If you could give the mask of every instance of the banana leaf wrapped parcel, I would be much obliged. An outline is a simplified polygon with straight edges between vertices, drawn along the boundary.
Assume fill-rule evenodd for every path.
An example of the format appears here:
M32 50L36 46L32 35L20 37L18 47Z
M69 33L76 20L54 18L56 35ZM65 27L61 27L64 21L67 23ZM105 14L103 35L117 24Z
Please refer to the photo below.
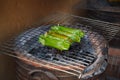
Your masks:
M68 50L70 46L70 42L66 40L56 37L49 35L41 35L39 38L39 42L43 45L49 46L60 50Z
M72 43L76 42L80 42L81 38L83 38L85 34L82 30L78 29L70 28L65 26L61 26L57 25L59 26L52 26L50 30L44 34L40 35L39 40L39 42L43 45L55 48L59 50L69 50L70 46L71 44L72 46Z

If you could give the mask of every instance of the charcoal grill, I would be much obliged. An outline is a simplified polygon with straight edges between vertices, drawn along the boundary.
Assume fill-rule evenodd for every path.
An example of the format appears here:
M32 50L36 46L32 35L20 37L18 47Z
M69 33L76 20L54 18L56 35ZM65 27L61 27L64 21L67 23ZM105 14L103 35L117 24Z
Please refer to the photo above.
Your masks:
M39 66L49 68L56 70L59 70L63 72L77 76L80 78L87 78L93 75L98 74L104 71L107 63L106 62L105 60L107 59L107 52L103 51L102 53L103 49L107 49L107 47L108 47L104 38L98 34L94 32L86 30L83 30L86 34L84 38L83 38L81 42L83 44L77 43L72 45L69 51L61 51L63 52L58 51L55 49L49 48L41 45L38 41L38 39L40 35L45 33L46 31L50 29L50 25L45 25L47 26L43 26L33 29L31 29L19 36L16 41L16 45L15 50L18 56L21 56L21 58L29 58L33 61L34 60L38 60L37 63L30 63L35 65L36 64ZM78 28L80 27L76 25L73 25L72 27L76 26ZM89 72L91 73L87 74L85 74ZM29 61L28 64L30 64ZM39 64L39 65L37 64L38 62ZM99 71L99 72L97 71L98 69ZM103 66L105 67L100 67ZM82 29L82 27L80 28ZM99 38L99 42L98 40ZM102 41L102 45L101 43ZM98 46L100 47L97 47ZM90 66L92 67L89 67Z
M69 79L70 80L87 79L96 76L104 71L107 65L107 60L108 46L107 41L110 41L120 29L119 24L114 24L106 22L95 20L90 19L76 16L66 14L62 14L62 16L60 12L60 14L56 14L43 20L37 23L41 24L36 26L40 26L38 27L27 30L16 38L14 38L10 41L6 43L2 46L1 51L5 53L12 53L10 54L6 54L17 58L19 59L17 61L16 59L17 66L18 64L17 72L17 76L18 80L44 80L42 79L51 80L65 80ZM70 49L69 51L64 51L62 52L48 47L44 47L39 43L38 42L38 38L40 34L42 34L48 30L53 25L58 25L56 24L64 25L70 27L81 29L85 32L85 36L82 40L80 44L73 44Z

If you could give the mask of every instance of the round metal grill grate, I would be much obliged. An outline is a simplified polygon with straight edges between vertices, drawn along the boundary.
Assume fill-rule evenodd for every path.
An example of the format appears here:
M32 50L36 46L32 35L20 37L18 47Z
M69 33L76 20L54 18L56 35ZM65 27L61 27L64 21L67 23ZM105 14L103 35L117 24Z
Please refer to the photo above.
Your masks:
M72 44L72 45L68 51L59 51L55 49L41 45L38 41L40 34L44 34L46 31L50 29L51 25L45 25L47 26L42 26L37 28L31 29L20 35L16 40L16 45L15 50L17 54L21 56L21 55L25 58L32 59L33 61L38 60L40 64L44 65L46 67L45 65L47 64L47 67L52 67L53 69L57 68L55 69L61 70L68 73L81 77L81 75L82 75L92 70L97 63L96 61L100 62L98 63L103 62L97 66L104 65L101 67L102 69L99 68L100 73L104 70L106 66L106 62L103 61L106 59L106 56L102 56L105 55L101 52L107 48L105 39L97 33L95 32L93 32L81 26L67 25L70 27L79 28L83 30L86 34L84 38L81 41L81 43L76 43ZM97 73L93 75L100 74L98 73ZM106 52L104 51L104 53L108 53ZM94 72L93 70L92 75ZM85 75L84 78L86 77ZM102 45L101 43L102 41ZM90 75L89 76L90 78Z

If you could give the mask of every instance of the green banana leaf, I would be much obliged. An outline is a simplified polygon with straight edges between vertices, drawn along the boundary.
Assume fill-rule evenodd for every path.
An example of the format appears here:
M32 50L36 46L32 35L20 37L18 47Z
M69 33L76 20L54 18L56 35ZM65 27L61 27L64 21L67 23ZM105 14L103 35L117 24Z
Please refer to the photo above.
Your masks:
M80 42L81 38L84 36L84 32L79 29L75 29L61 26L53 26L50 31L50 32L54 32L59 34L67 36L72 39L73 42Z
M41 35L39 38L39 42L43 45L55 48L61 50L68 50L70 46L70 42L66 40L62 39L49 35L45 36L46 35Z
M51 27L51 30L57 30L70 33L73 34L80 35L78 36L82 37L84 36L84 32L82 30L73 28L68 27L64 26L58 26L60 25Z

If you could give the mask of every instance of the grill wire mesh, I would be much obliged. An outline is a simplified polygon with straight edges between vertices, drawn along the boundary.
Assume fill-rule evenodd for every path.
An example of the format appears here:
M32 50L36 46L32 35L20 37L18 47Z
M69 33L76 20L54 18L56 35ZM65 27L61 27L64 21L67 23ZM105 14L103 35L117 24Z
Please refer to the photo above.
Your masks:
M87 29L97 32L102 35L109 41L113 38L120 29L120 25L116 24L114 24L106 22L95 20L90 19L76 16L65 14L61 13L59 14L55 14L49 17L48 17L45 19L37 23L40 23L40 25L57 24L55 25L59 24L68 25L74 25L83 26L83 29ZM14 44L14 40L15 40L13 37L12 39L8 41L0 46L0 50L1 52L13 57L15 57L21 59L21 57L15 55L14 52L14 46L17 46L15 45ZM32 60L28 58L31 56L27 55L28 56L30 56L26 59L24 60L27 61L34 61L35 59ZM88 55L91 60L94 56L92 55ZM76 71L78 72L76 73L82 73L80 72ZM62 72L67 72L65 71L64 71ZM77 75L75 74L74 74L72 75ZM69 73L68 71L67 73ZM39 63L39 60L38 61Z

